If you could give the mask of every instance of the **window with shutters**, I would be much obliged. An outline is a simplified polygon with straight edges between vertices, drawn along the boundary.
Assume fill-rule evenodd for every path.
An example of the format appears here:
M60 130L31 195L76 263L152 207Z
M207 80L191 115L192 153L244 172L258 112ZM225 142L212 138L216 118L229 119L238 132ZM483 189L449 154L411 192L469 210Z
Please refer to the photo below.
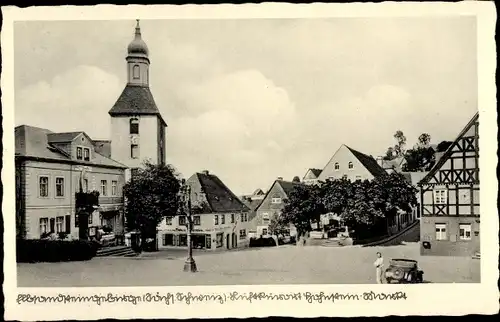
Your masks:
M61 217L56 217L56 233L60 233L64 232L64 217L60 216Z
M40 231L40 235L42 235L46 233L48 233L49 229L49 219L47 218L40 218L39 223Z

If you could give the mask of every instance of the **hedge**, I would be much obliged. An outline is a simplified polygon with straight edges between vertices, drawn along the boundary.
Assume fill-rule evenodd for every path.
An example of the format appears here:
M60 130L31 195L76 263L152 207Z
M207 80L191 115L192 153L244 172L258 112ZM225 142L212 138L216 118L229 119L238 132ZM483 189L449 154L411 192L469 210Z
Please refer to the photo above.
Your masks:
M17 262L20 263L50 262L73 261L80 261L89 260L96 256L99 245L95 242L79 240L66 241L62 240L16 240L16 252Z
M277 246L275 240L272 238L251 238L249 243L249 247L268 247Z

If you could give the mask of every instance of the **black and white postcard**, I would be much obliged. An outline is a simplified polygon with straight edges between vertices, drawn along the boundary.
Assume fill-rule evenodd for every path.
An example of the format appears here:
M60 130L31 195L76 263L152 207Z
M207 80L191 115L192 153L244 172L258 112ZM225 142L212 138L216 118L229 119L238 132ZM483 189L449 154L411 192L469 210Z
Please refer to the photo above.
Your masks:
M495 9L490 1L469 1L453 3L280 4L153 6L116 6L3 8L2 32L3 182L6 319L29 320L287 316L294 317L416 315L455 315L498 312L498 274L497 147Z

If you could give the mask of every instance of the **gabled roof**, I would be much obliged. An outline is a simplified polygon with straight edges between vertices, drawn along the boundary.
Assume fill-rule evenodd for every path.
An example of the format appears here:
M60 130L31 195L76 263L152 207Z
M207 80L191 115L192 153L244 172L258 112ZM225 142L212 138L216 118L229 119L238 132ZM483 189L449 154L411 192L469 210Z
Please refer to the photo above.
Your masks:
M377 162L374 158L358 151L353 149L346 145L347 149L349 149L353 155L357 158L368 171L375 177L383 175L387 175L387 173Z
M192 194L203 194L205 197L208 204L206 204L203 213L216 213L239 212L246 212L250 210L220 179L215 175L207 173L196 173L188 179L186 183L191 187Z
M253 194L255 196L260 195L264 195L264 191L263 193L262 189L259 188L255 190Z
M303 183L293 182L281 180L276 180L276 184L278 184L282 189L288 198L288 195L292 192L295 187L301 185L301 186L305 185Z
M166 126L166 123L162 117L158 108L157 107L149 87L127 84L122 93L114 105L108 113L112 116L127 115L155 115L159 117Z
M304 179L307 174L307 173L311 172L315 177L316 178L321 174L322 170L322 169L313 168L309 168L306 172L305 176L304 174Z
M243 198L242 201L251 211L255 211L260 204L262 200L263 199L249 199Z
M286 181L277 179L279 180L275 180L267 192L264 198L260 200L259 199L259 203L255 209L258 209L265 200L266 200L274 185L278 185L282 190L287 198L289 195L293 190L296 186L304 186L305 184L303 183Z
M454 148L458 141L472 126L477 121L479 116L479 112L476 112L472 118L462 130L453 142L447 149L443 154L425 177L420 181L418 185L425 184L432 178L433 178L435 174L449 158L453 152L453 148Z
M48 136L57 137L58 134L46 129L24 125L20 125L15 128L15 157L26 157L43 159L64 162L77 162L76 160L72 160L68 154L57 146L50 143ZM94 151L90 162L85 162L85 164L101 166L105 166L119 168L126 168L128 167L112 159L106 157ZM66 139L72 136L66 133L62 133L61 137ZM67 132L72 133L82 133L86 135L85 132Z

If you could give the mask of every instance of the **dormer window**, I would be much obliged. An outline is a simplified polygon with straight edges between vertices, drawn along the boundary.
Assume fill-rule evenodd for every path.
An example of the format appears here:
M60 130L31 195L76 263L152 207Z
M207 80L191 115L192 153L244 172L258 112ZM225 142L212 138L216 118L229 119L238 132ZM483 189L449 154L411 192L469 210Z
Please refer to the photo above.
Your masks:
M353 164L354 163L350 162L348 164L348 169L353 169Z
M84 160L86 161L90 161L90 150L89 148L85 148L83 149L84 153Z
M339 164L337 161L334 166L334 168L337 172L340 168Z
M83 159L82 150L83 150L82 147L77 147L76 152L76 156L77 160L81 160Z
M139 120L136 118L134 118L130 120L130 134L139 134Z

